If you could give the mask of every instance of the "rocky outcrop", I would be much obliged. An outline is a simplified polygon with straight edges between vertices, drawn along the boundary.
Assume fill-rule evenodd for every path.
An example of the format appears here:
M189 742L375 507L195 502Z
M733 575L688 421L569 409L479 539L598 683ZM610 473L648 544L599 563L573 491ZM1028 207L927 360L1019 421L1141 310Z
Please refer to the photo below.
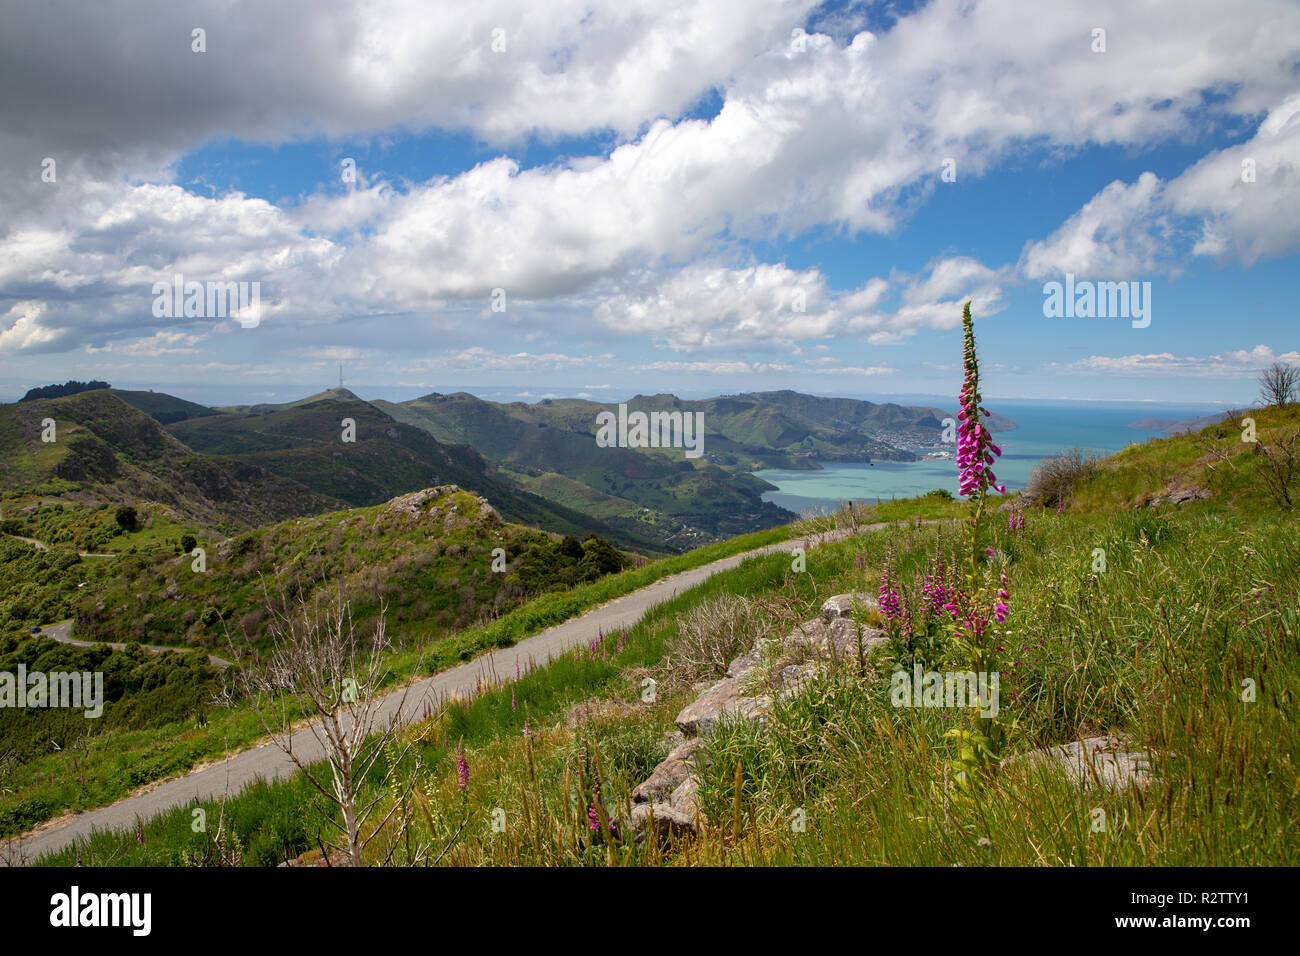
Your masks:
M702 758L704 739L724 721L743 720L760 724L777 699L798 694L820 669L837 660L856 659L859 648L866 652L886 640L884 630L858 625L851 619L856 606L858 613L878 609L876 598L862 592L832 596L823 604L817 617L794 628L781 643L766 639L731 662L720 680L701 689L701 693L676 716L677 741L665 760L633 792L629 828L643 836L652 818L659 837L676 838L695 833L699 821L697 763ZM764 674L763 662L770 659L779 664L791 654L801 661L774 668L774 673Z
M688 739L673 749L665 760L658 765L647 780L640 784L632 793L633 803L653 803L668 802L673 793L691 776L695 769L695 758L702 748L703 738Z
M1194 486L1177 488L1171 487L1167 488L1162 492L1147 497L1142 503L1149 507L1156 507L1167 504L1181 506L1190 502L1204 500L1212 497L1212 493L1208 488Z

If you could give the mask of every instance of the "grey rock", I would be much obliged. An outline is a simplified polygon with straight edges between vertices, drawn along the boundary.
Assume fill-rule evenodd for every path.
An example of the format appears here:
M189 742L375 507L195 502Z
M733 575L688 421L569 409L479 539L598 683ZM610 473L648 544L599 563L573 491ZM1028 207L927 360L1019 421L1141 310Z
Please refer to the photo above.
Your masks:
M787 635L784 642L785 646L801 645L812 646L822 646L827 638L829 632L828 623L817 617L798 626Z
M695 820L666 803L644 803L633 807L629 820L630 829L643 838L653 821L654 828L661 839L671 839L691 835L696 832Z
M702 738L689 738L679 745L655 768L650 777L635 788L632 793L633 803L657 802L667 800L674 791L691 775L695 768L695 758L703 743Z
M790 665L781 669L778 676L782 696L787 697L793 696L799 692L808 681L812 679L816 671L814 666L806 664L800 665Z
M841 594L830 597L823 603L820 613L821 619L828 624L837 618L844 618L852 615L856 596L856 605L859 612L866 612L878 608L878 602L875 597L865 592L856 592L856 594Z
M737 678L745 676L756 668L761 661L763 650L761 644L736 658L729 665L725 673L726 678Z
M680 712L675 721L677 727L688 736L711 733L721 719L736 716L746 719L756 719L771 705L771 697L747 697L743 677L727 677L716 683Z
M696 720L697 732L702 735L711 734L722 721L739 719L761 724L763 715L772 708L773 698L768 695L761 695L738 698L727 703L715 712L701 716Z
M692 774L686 778L678 787L674 789L668 800L669 805L675 810L694 822L700 817L699 804L699 788L698 779Z
M1125 741L1113 734L1086 738L1063 745L1037 750L1007 758L1001 763L1004 768L1019 765L1059 766L1074 785L1081 789L1101 789L1121 791L1131 786L1146 787L1153 779L1150 754L1142 751L1129 751Z

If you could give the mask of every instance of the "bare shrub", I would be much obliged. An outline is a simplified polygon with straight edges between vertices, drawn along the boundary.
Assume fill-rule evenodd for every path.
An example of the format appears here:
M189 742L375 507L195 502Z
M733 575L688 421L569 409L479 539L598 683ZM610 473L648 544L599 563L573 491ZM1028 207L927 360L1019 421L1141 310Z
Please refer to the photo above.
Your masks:
M1025 495L1027 502L1042 507L1060 507L1082 483L1094 475L1099 467L1099 456L1078 447L1073 447L1043 460L1033 469Z
M1266 489L1280 509L1290 509L1294 502L1294 489L1300 477L1300 430L1293 429L1288 432L1275 435L1274 442L1268 445L1261 442L1254 445L1254 453L1261 458L1259 472Z
M731 660L751 647L756 640L762 621L760 613L746 598L730 594L722 594L699 603L678 618L678 632L669 642L667 649L668 665L676 678L689 683L708 677L722 677Z
M270 741L284 753L324 800L320 808L325 821L337 832L325 845L352 866L361 866L365 849L407 803L418 773L418 756L411 754L412 741L400 733L401 714L411 687L410 677L387 697L380 688L387 673L385 658L390 650L382 610L372 634L354 625L350 604L338 593L309 599L268 598L266 609L272 647L268 657L260 661L249 639L229 641L238 666L230 670L236 684L225 689L229 700L238 695L248 699ZM385 798L397 796L391 810L372 821ZM399 838L411 822L404 811L398 819ZM328 776L312 766L322 756L327 763ZM368 793L366 781L373 771L379 779ZM408 755L416 757L414 768L409 768Z

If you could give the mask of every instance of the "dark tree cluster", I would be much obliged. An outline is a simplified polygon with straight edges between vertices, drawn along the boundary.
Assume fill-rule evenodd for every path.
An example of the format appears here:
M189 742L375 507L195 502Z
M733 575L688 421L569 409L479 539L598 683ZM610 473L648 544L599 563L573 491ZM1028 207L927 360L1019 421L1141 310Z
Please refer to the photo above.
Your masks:
M112 388L108 382L95 380L84 382L71 380L62 385L55 384L31 388L19 401L56 398L75 394L86 391Z

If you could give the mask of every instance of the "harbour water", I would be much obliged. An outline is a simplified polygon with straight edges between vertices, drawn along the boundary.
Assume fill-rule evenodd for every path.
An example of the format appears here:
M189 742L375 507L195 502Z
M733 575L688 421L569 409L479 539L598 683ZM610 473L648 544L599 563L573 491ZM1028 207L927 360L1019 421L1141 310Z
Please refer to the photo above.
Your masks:
M1004 452L993 470L1009 490L1024 489L1034 466L1042 459L1074 446L1104 454L1116 453L1130 443L1162 436L1162 432L1129 428L1131 423L1150 418L1183 420L1224 411L1206 406L1078 404L1074 405L1019 402L988 403L991 410L1015 420L1018 428L993 436ZM849 501L872 503L879 499L910 497L942 488L956 495L959 482L953 458L901 462L883 461L864 463L825 462L819 471L766 469L754 473L780 489L764 493L763 499L798 513L834 509Z

